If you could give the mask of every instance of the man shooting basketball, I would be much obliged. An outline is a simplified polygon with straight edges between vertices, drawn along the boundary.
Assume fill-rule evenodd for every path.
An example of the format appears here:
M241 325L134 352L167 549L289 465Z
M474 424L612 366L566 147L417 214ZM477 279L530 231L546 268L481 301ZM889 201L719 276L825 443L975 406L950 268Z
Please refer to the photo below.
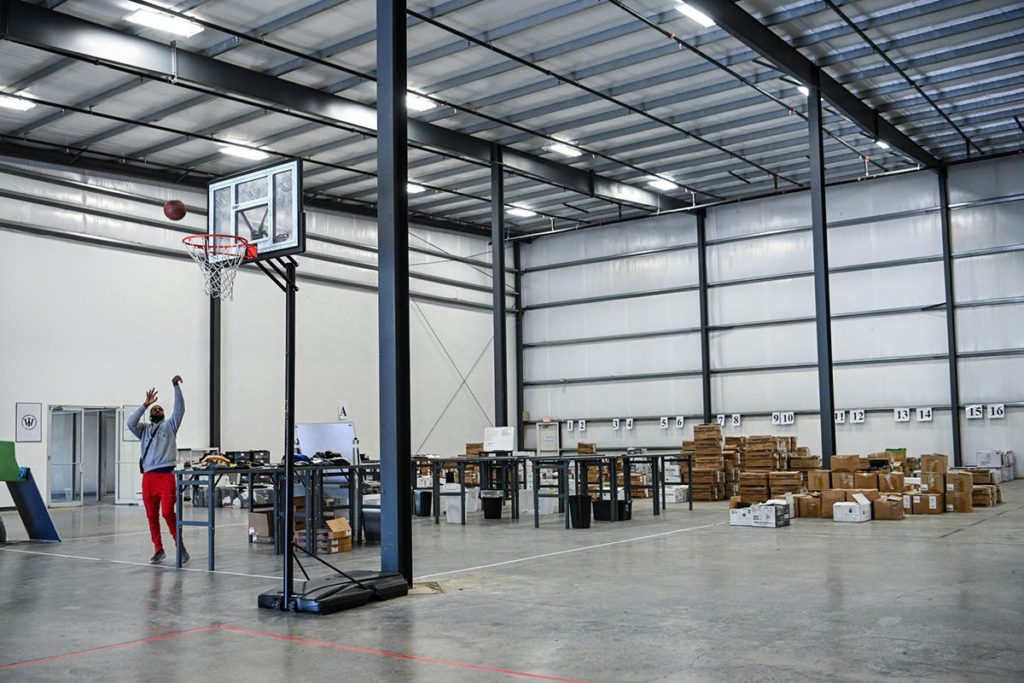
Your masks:
M172 379L174 394L174 405L172 415L166 419L163 408L156 404L158 393L154 387L147 391L145 402L127 420L129 430L140 439L141 450L140 469L143 474L142 495L155 552L149 562L156 565L165 559L160 530L160 516L162 515L169 528L172 540L176 541L175 488L174 470L177 452L176 435L184 415L184 403L180 385L182 380L179 374ZM147 425L140 422L147 408L152 405L150 421ZM191 558L182 546L182 563L187 562Z

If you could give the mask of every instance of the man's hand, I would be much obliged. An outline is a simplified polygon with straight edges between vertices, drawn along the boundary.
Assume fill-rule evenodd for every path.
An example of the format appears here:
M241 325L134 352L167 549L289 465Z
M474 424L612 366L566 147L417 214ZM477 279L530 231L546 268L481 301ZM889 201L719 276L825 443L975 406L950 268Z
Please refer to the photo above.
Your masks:
M145 408L149 406L156 402L158 393L155 387L150 389L146 391L146 398L144 404Z
M182 382L182 379L180 375L175 375L172 379L172 384L176 386Z

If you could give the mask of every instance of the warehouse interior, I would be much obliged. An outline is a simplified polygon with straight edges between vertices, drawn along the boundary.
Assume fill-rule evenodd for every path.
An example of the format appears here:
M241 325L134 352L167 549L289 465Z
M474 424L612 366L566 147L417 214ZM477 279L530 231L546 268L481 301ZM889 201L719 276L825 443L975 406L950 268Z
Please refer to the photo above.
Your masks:
M4 322L0 425L0 679L181 680L228 673L259 681L347 675L369 680L701 681L706 680L1017 680L1024 669L1021 584L1024 402L1024 4L994 0L622 0L412 0L0 0L0 317ZM131 430L152 386L169 414L177 388L185 398L166 512L147 518L148 443ZM234 203L224 239L216 188L239 192L256 177L274 198ZM239 228L255 206L274 232L250 251ZM162 531L166 556L153 557L152 519ZM352 604L310 586L345 587ZM225 276L222 244L240 248Z

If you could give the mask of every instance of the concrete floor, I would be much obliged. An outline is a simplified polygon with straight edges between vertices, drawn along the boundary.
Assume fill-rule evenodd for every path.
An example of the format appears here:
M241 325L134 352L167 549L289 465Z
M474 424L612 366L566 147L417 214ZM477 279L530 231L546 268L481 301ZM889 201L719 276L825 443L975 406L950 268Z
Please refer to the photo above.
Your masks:
M218 573L208 573L201 531L186 531L193 558L187 572L145 565L151 549L141 509L103 506L52 512L65 541L58 545L19 543L0 547L0 681L268 681L301 680L419 681L588 680L592 681L837 680L1021 681L1024 669L1024 480L1004 485L1005 505L975 512L843 526L827 520L795 520L791 528L775 529L728 528L725 504L672 505L660 519L640 504L631 521L567 531L553 515L534 530L532 520L485 522L477 512L466 527L414 520L417 590L408 597L326 617L284 615L256 609L256 594L274 586L281 566L269 547L246 544L244 511L218 510ZM376 567L376 547L335 557L343 568ZM24 537L15 513L3 513L13 540Z

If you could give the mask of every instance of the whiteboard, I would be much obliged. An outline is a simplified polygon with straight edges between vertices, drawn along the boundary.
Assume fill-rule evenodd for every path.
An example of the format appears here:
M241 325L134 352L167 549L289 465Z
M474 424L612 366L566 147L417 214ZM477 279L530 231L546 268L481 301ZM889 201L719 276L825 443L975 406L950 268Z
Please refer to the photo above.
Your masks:
M356 465L353 454L353 441L356 437L354 424L347 422L333 422L329 423L308 423L296 425L297 452L310 457L319 452L331 451L340 454Z
M515 427L499 427L491 428L489 427L485 429L483 451L488 453L495 452L510 452L514 450Z

